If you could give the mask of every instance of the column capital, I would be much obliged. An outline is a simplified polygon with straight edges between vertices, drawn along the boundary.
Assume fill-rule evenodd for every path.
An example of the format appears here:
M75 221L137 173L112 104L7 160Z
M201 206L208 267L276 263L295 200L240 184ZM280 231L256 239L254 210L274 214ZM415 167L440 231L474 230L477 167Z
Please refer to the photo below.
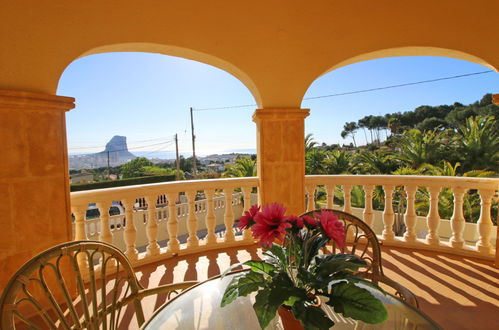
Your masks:
M12 110L16 109L40 111L51 111L49 110L69 111L75 107L74 98L54 95L15 90L10 90L0 89L0 109L5 109Z
M294 108L266 108L264 109L258 109L254 112L253 117L253 121L257 123L263 120L277 121L289 119L297 119L301 118L303 119L310 115L310 109Z

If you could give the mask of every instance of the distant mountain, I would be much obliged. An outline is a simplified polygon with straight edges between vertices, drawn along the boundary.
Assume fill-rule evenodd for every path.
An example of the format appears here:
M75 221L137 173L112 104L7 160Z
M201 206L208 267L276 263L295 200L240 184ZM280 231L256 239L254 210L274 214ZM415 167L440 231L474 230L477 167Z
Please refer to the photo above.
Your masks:
M111 140L107 143L104 151L98 153L81 155L74 155L69 157L69 168L77 170L104 167L108 166L109 161L109 166L113 167L122 165L131 160L137 157L128 151L127 144L125 136L113 136Z

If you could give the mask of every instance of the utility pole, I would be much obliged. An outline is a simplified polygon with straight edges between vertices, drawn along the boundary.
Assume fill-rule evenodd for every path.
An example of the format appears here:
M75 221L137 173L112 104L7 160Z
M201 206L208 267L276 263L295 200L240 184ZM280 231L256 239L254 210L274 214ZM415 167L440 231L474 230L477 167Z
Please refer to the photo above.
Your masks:
M193 113L193 108L191 107L190 109L191 125L192 140L193 156L193 176L196 177L197 173L197 161L195 153L195 136L194 132Z
M178 181L180 178L180 161L179 156L178 141L178 137L176 133L175 135L176 153L176 180Z

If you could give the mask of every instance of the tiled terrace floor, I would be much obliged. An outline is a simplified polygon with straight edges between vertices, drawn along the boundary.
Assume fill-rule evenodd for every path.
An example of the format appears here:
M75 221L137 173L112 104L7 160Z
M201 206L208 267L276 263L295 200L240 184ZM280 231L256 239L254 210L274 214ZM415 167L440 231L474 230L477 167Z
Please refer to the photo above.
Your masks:
M383 247L383 263L385 274L389 277L405 286L417 295L421 309L445 329L499 329L499 270L493 266L492 262L435 252L397 248ZM254 258L258 258L260 251L255 247L250 248L236 248L176 258L140 267L136 273L142 285L149 287L176 282L191 280L203 281L222 272L232 264ZM144 298L143 303L146 308L146 317L151 315L152 308L156 309L166 301L166 296Z

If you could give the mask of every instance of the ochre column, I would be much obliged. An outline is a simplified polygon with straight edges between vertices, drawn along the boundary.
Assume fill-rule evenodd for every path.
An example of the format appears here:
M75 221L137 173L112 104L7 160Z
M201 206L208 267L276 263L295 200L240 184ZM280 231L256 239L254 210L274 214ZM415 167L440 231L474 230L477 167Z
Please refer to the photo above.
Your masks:
M8 280L21 265L33 256L45 249L62 242L71 240L71 228L69 198L69 176L68 172L65 112L74 108L74 98L18 91L0 90L0 236L0 292Z
M258 174L260 182L259 193L259 203L264 204L275 202L280 202L286 206L288 214L298 215L305 211L305 159L304 136L304 120L309 114L309 109L257 109L253 116L253 120L257 125L257 158Z

